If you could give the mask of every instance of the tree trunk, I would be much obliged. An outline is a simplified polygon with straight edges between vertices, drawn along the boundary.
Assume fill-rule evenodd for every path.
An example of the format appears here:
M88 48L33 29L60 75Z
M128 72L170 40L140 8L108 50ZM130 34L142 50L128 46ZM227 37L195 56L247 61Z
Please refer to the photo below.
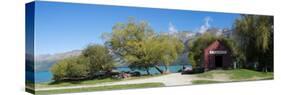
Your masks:
M163 74L163 70L161 70L156 64L155 67L157 70L158 71L162 74Z
M266 63L265 65L264 69L265 67L265 69L266 74L268 71Z
M169 69L168 66L165 65L165 73L169 73Z
M145 70L146 68L147 75L151 75L149 71L149 68L146 67Z

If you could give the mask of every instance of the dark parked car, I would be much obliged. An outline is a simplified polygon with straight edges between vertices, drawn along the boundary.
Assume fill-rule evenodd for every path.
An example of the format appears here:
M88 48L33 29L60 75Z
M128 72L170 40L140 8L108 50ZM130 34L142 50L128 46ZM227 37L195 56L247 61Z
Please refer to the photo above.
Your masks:
M194 74L203 73L204 72L204 68L198 67L197 68L189 69L182 70L181 74Z
M133 76L141 76L141 73L137 71L129 73Z

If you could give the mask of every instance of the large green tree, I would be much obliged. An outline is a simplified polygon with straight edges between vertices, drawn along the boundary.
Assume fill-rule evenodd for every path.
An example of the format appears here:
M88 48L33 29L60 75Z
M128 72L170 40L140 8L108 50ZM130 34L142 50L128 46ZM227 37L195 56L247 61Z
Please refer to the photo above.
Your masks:
M109 72L113 69L114 65L114 61L108 49L101 45L98 45L94 44L89 46L83 50L82 55L75 57L71 57L61 60L54 65L52 66L51 71L53 74L53 80L57 81L68 80L77 80L91 78L95 77L96 74L103 71L105 72Z
M150 28L146 22L136 22L132 19L131 19L126 23L118 23L114 26L111 34L109 39L107 40L106 44L113 52L118 59L123 63L127 63L131 69L135 69L146 70L148 74L150 74L149 69L154 66L153 65L153 64L145 51L146 50L144 47L145 43L144 41L148 38L153 36L154 34L153 30Z
M266 71L269 69L267 68L273 69L273 18L272 16L268 16L248 15L241 15L241 17L235 21L234 27L237 41L239 42L240 47L245 55L248 63L256 63L264 70L262 71Z
M167 35L160 35L156 38L158 39L153 41L159 41L157 42L156 43L157 46L154 47L159 47L155 49L156 53L154 54L159 54L155 56L158 56L156 60L158 60L158 63L162 63L165 67L165 72L169 72L169 70L168 66L177 60L178 58L182 53L184 49L184 47L183 42L179 41L181 40L176 37Z
M188 46L189 50L188 56L189 62L190 63L192 64L192 68L198 67L202 65L203 64L201 64L203 60L202 58L204 54L204 49L207 47L213 42L217 39L217 37L207 32L206 32L200 36L196 38L195 38L189 42Z
M147 74L150 74L149 70L151 67L155 67L160 73L164 72L156 65L163 63L166 67L176 59L178 55L182 50L183 45L182 44L178 39L166 36L161 35L154 32L149 25L145 22L137 22L134 20L130 19L127 23L119 23L114 26L112 32L108 38L106 42L106 44L113 52L118 59L123 62L128 64L131 69L138 69L147 71Z
M89 75L91 76L95 76L96 73L102 71L111 71L113 69L114 65L114 61L112 56L109 51L106 47L101 45L93 44L94 45L89 45L88 47L83 50L82 54L88 61L88 65L87 65L89 69Z

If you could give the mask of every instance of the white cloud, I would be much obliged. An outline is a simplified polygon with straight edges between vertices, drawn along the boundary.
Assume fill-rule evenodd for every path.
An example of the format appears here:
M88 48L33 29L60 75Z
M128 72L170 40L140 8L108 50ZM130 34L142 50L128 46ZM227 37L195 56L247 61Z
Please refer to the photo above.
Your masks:
M178 31L174 25L170 22L169 24L168 31L169 29L169 34L177 33Z
M200 33L204 33L205 32L211 27L210 22L213 21L211 17L205 17L204 20L204 24L200 26L199 30L197 31Z

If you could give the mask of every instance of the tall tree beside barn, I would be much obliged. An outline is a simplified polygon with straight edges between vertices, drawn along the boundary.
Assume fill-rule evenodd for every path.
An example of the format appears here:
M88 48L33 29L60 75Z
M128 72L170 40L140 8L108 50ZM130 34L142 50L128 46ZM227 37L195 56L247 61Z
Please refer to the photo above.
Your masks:
M206 48L215 41L218 40L222 42L226 47L230 49L231 55L231 57L235 60L233 61L240 62L238 61L243 60L243 54L240 54L240 50L237 46L237 44L232 38L228 38L223 36L218 36L208 32L206 32L191 41L188 45L189 51L188 56L187 56L193 68L200 67L204 66L203 65L204 58L203 60L204 50Z
M236 37L237 40L243 52L246 56L247 63L254 63L258 65L257 69L260 67L263 71L267 72L268 70L272 71L273 69L273 17L271 16L267 16L247 15L241 15L241 17L236 20L234 26Z
M202 58L204 53L203 49L207 47L213 42L217 39L217 37L208 32L205 32L205 33L199 36L191 41L188 46L189 50L190 50L188 56L189 61L192 65L192 68L198 67L202 66L203 59Z

